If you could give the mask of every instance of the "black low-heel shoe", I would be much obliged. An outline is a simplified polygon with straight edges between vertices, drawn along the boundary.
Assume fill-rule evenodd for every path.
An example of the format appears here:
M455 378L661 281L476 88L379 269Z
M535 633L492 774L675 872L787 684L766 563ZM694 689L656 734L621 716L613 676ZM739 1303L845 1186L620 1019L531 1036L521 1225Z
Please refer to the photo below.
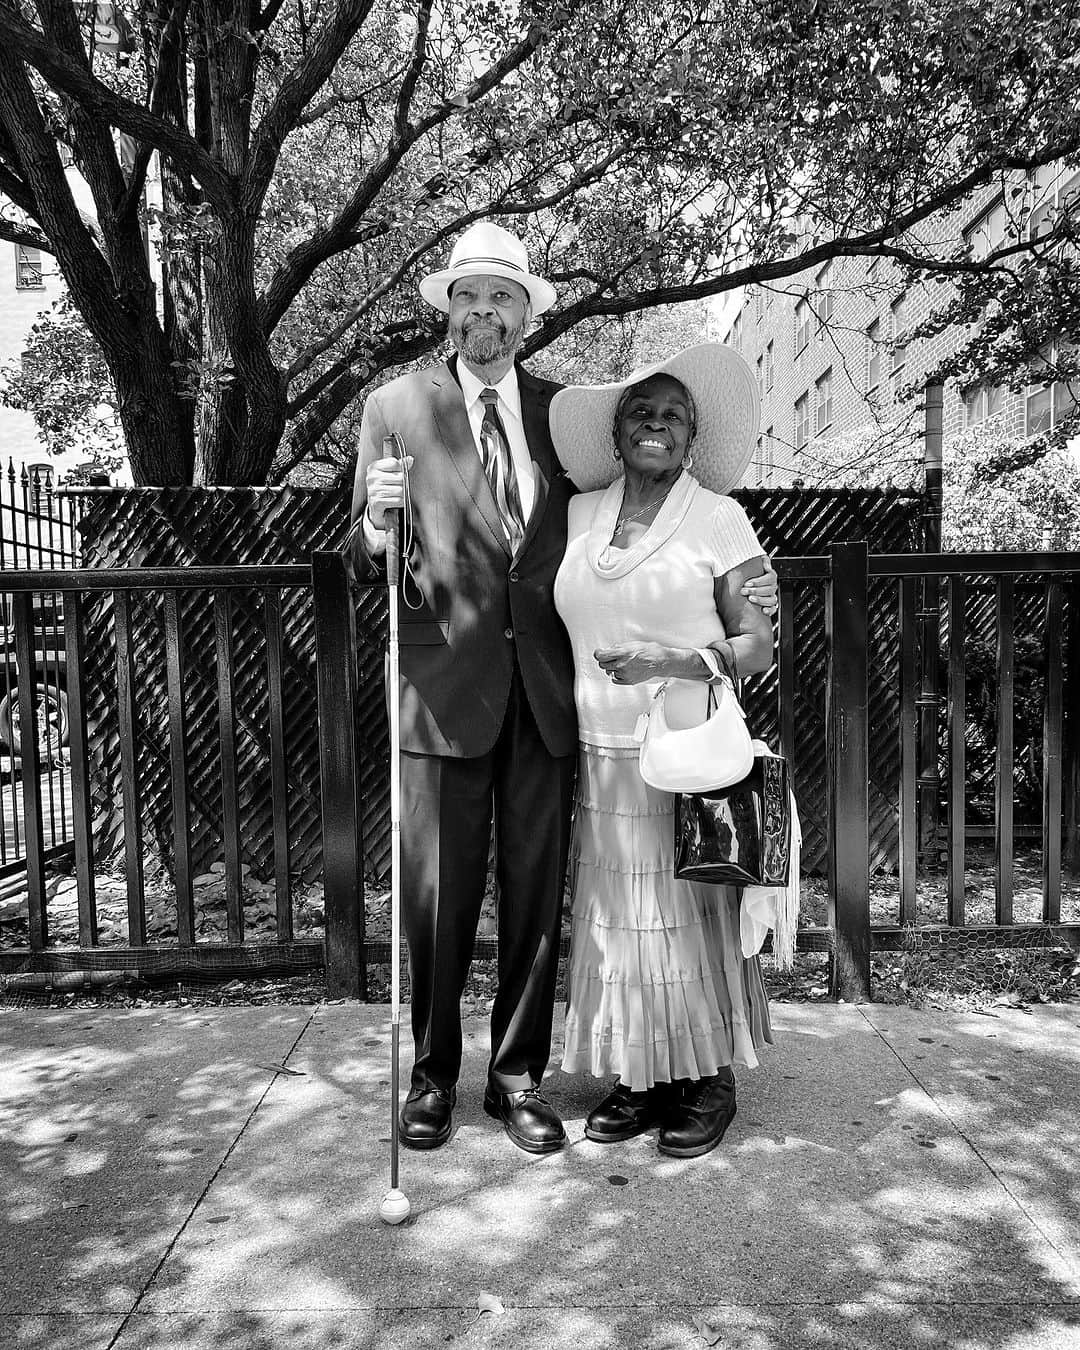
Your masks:
M567 1140L564 1127L556 1111L536 1088L510 1092L499 1092L489 1087L485 1092L484 1109L488 1115L501 1121L510 1139L519 1147L531 1153L548 1153L560 1149Z
M671 1084L658 1084L653 1088L642 1092L632 1091L617 1080L611 1092L590 1112L585 1125L585 1136L593 1141L603 1143L616 1142L636 1137L660 1123L675 1102L676 1088Z
M437 1149L449 1139L452 1129L452 1111L456 1101L456 1088L411 1089L399 1116L399 1138L403 1146L418 1150Z
M662 1154L682 1158L693 1158L707 1153L719 1144L736 1113L736 1094L734 1078L714 1076L690 1085L681 1100L665 1118L658 1137L658 1149Z

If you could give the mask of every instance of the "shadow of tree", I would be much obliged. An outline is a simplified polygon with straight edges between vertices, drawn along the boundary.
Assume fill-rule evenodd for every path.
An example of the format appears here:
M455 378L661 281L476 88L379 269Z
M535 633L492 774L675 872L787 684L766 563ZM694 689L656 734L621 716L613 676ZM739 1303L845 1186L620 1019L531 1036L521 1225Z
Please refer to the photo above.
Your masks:
M454 1139L435 1154L402 1153L402 1179L414 1216L394 1230L376 1218L387 1183L389 1028L384 1008L324 1005L312 1021L302 1008L97 1014L12 1012L0 1019L5 1068L0 1117L7 1183L0 1209L4 1286L0 1307L20 1347L240 1347L261 1350L444 1344L702 1347L715 1335L725 1350L835 1350L835 1346L1064 1347L1080 1341L1080 1190L1076 1170L1080 1074L1076 1019L929 1017L898 1008L777 1007L778 1038L760 1070L740 1074L740 1113L721 1148L693 1162L662 1158L651 1135L605 1148L582 1138L583 1117L605 1087L553 1071L548 1093L567 1121L570 1147L536 1159L513 1148L479 1107L487 1051L483 1023L469 1023ZM481 1291L501 1299L505 1315L478 1312ZM299 1037L285 1076L269 1072Z

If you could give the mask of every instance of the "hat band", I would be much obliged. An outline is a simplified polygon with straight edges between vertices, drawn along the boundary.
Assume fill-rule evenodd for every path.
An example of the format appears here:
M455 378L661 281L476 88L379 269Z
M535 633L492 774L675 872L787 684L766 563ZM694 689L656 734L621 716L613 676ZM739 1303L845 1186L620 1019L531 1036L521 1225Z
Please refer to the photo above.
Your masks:
M474 257L464 258L454 262L450 266L450 270L479 263L493 263L527 275L526 269L505 258L486 256L476 256Z

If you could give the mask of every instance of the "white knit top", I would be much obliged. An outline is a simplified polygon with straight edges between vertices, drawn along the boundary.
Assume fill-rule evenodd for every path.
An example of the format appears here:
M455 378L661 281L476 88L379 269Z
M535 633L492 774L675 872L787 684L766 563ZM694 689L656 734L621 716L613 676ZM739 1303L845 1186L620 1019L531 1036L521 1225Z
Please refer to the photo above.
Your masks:
M637 717L648 709L659 682L616 686L606 676L593 655L596 649L638 640L685 648L702 648L726 636L715 605L714 580L729 570L765 553L743 508L730 497L710 492L684 471L675 484L646 533L628 550L609 546L622 505L623 481L621 477L605 490L578 495L570 500L567 548L554 582L555 605L570 635L575 663L575 694L582 743L616 747L633 747ZM702 704L697 720L703 719L706 691L703 682L673 681L665 703L669 719L680 700Z

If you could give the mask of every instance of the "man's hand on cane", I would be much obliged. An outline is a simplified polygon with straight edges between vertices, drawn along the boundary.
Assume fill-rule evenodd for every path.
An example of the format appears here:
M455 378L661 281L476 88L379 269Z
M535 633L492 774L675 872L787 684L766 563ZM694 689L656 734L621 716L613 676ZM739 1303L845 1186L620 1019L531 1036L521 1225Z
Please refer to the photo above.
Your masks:
M372 462L368 467L366 474L367 501L366 508L368 519L373 529L383 532L386 528L386 511L404 509L406 502L405 473L412 466L413 456L406 456L404 461L392 458L383 458Z

